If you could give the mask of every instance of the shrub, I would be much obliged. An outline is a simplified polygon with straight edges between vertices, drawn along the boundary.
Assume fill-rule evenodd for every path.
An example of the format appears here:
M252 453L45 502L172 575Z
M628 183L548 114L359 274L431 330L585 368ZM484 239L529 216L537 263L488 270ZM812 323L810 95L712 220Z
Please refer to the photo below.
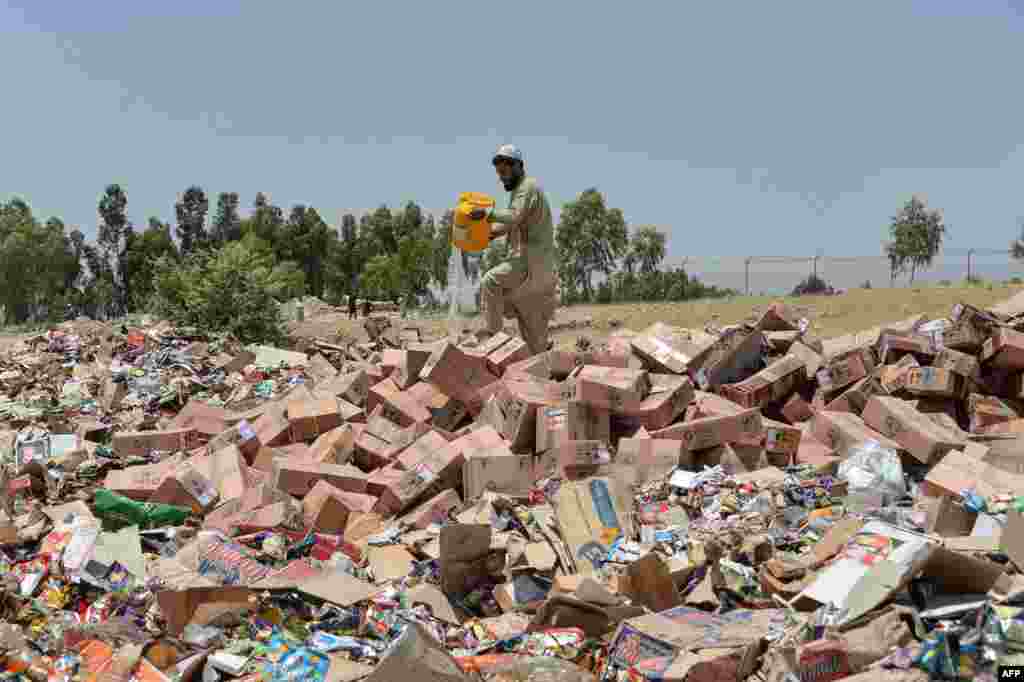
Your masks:
M795 296L826 293L830 291L831 287L820 277L812 273L795 287L792 295Z
M246 242L232 242L215 252L202 252L194 254L180 264L163 257L157 262L154 280L156 293L155 310L176 324L184 326L194 326L208 332L229 332L244 343L282 343L285 337L277 301L289 298L304 288L301 270L286 262L275 266L270 255Z

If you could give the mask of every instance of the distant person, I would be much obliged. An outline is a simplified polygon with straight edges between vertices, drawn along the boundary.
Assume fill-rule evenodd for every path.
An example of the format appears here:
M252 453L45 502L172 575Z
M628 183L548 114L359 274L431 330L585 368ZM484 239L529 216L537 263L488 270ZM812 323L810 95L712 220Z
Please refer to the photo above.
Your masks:
M508 257L485 274L482 280L481 297L485 309L486 329L482 331L485 337L502 331L504 317L516 317L521 335L533 355L548 350L548 324L554 313L557 284L554 255L554 230L550 206L543 190L536 179L525 174L523 157L519 149L512 145L502 145L492 158L492 164L505 190L510 193L508 208L476 209L469 214L471 220L487 219L492 223L491 238L507 237Z
M358 316L356 295L353 292L349 297L349 319L356 319Z
M367 299L363 301L362 313L364 317L369 317L372 311L372 306L369 300Z

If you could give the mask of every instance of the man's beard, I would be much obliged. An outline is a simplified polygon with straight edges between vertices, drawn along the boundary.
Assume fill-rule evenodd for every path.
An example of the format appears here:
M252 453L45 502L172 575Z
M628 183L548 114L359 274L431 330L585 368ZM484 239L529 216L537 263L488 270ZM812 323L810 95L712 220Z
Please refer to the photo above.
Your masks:
M524 177L521 173L513 176L507 180L502 179L502 183L505 190L510 192L514 190Z

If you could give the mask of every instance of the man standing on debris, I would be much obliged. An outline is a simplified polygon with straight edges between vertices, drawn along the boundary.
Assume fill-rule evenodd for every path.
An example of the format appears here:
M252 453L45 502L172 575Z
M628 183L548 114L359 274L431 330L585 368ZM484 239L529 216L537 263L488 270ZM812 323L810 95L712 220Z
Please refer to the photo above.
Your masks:
M349 319L357 319L357 301L355 292L351 292L349 296Z
M503 186L510 194L508 208L476 209L468 216L474 220L487 219L492 223L491 238L507 236L508 254L506 259L483 276L481 290L486 319L484 335L489 336L501 331L505 317L517 319L520 333L532 354L548 350L548 324L554 312L557 280L554 258L554 230L549 202L536 178L526 176L522 154L515 145L502 145L493 157L492 163Z

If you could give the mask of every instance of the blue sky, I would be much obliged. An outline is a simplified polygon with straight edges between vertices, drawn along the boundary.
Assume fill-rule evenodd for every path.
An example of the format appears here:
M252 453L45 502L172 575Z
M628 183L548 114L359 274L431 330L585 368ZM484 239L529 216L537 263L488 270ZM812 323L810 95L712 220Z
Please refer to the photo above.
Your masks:
M64 2L0 0L0 72L6 97L0 112L4 159L0 166L0 199L23 195L42 216L57 215L93 235L97 200L105 185L117 181L127 190L130 218L141 226L151 214L172 221L175 196L195 183L210 192L238 191L246 208L260 190L280 205L312 204L334 225L342 212L413 200L439 212L465 190L501 193L488 160L499 142L521 145L530 171L543 182L555 207L594 185L634 224L656 224L669 233L669 261L715 256L879 253L889 217L915 191L946 213L950 249L1005 247L1024 213L1024 89L1020 88L1024 49L1023 7L988 0L919 2L656 2L372 3L310 2Z

